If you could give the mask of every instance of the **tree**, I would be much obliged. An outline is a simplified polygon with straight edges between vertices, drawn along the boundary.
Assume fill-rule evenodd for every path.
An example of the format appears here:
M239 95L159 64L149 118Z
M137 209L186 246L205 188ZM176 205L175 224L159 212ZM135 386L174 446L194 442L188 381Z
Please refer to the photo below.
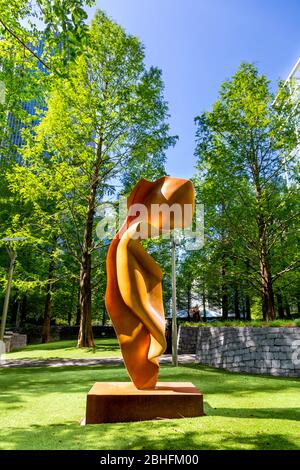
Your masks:
M33 294L34 289L41 289L43 284L42 278L48 271L48 281L46 281L45 322L48 317L48 327L43 330L49 333L52 290L50 296L50 291L55 279L50 279L51 266L53 262L51 255L45 273L43 272L44 264L41 259L46 260L53 251L51 247L51 236L49 232L49 244L44 240L45 245L41 248L41 240L35 230L24 224L24 218L28 223L30 218L33 227L38 226L35 211L31 208L32 214L27 213L30 204L26 204L26 212L23 203L18 196L18 192L10 192L8 177L14 165L22 165L22 148L25 144L26 131L32 133L45 109L44 97L51 86L53 76L67 76L68 66L84 49L89 28L86 22L87 15L84 8L91 5L94 1L70 0L40 0L33 2L26 0L13 0L8 3L0 0L0 79L1 83L0 116L0 168L1 172L0 189L0 217L1 235L22 235L22 230L28 237L25 254L18 257L14 286L19 310L24 322L29 297L37 294ZM39 262L33 271L27 272L27 266L31 266L30 257L34 262L38 246ZM31 313L39 317L40 301L36 297L36 302L30 307ZM18 273L23 275L23 280L17 278Z
M4 0L0 0L0 35L14 43L23 54L35 59L36 64L49 72L56 73L60 75L66 75L68 65L84 49L87 39L88 26L85 21L88 17L85 8L94 4L94 0L36 0L34 3L29 0L12 0L8 3ZM42 38L43 44L42 52L38 51L35 47ZM28 28L24 28L24 22L28 22Z
M219 98L213 106L212 111L204 113L195 119L198 127L196 152L198 169L197 177L200 188L200 194L206 207L208 228L219 252L219 259L223 260L221 264L221 272L223 279L223 295L226 294L230 277L228 270L233 271L237 277L242 271L246 284L259 288L262 299L263 317L269 319L275 318L274 282L286 273L296 269L299 264L295 251L289 256L282 256L280 245L282 236L289 241L296 233L296 222L298 213L295 196L297 189L296 185L287 188L284 179L284 166L288 165L291 169L295 168L295 150L297 143L296 129L298 124L299 106L295 106L286 88L280 83L276 99L265 76L260 74L252 64L242 64L233 78L222 85ZM281 251L281 267L275 260Z
M36 180L35 186L43 188L47 199L54 207L49 214L45 208L45 198L40 200L39 206L49 224L58 228L57 235L62 239L66 249L77 259L80 266L80 302L81 316L78 346L93 346L93 340L91 320L92 296L92 267L94 254L99 244L94 239L96 207L110 190L109 179L118 177L121 171L128 171L143 158L151 168L159 158L164 158L164 151L175 140L168 135L167 106L163 98L163 85L160 71L155 68L146 69L144 63L144 50L138 39L125 33L122 28L108 19L104 13L97 11L91 26L88 43L85 52L70 65L68 77L56 77L53 81L53 87L46 100L47 110L39 125L35 129L35 135L27 135L27 144L23 154L26 166L14 168L10 182L16 188L21 180L25 182L23 192L34 194L31 181Z

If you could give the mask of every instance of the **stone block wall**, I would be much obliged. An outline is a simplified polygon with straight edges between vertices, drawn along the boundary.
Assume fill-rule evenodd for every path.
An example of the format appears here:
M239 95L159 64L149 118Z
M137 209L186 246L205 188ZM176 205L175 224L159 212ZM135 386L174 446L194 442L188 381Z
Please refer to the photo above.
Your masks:
M8 352L25 347L27 344L27 334L9 333L4 336L4 341L6 349L6 352Z
M199 328L195 327L186 327L180 326L179 328L177 342L178 354L195 354L196 352L197 343Z
M196 361L203 364L226 369L231 371L294 377L300 377L300 327L286 328L264 327L260 328L246 327L181 327L179 331L179 338L178 343L179 349L179 353L185 353L187 352L196 354ZM196 348L192 352L192 347L195 343L194 335L197 336ZM189 329L195 329L197 333L191 333Z
M79 330L79 326L61 326L51 325L50 332L50 341L69 340L74 339L75 341L78 337ZM21 333L27 333L28 344L40 343L42 339L42 325L31 325L27 324L18 331ZM95 338L112 338L116 337L114 329L111 325L94 325L93 328L93 333Z

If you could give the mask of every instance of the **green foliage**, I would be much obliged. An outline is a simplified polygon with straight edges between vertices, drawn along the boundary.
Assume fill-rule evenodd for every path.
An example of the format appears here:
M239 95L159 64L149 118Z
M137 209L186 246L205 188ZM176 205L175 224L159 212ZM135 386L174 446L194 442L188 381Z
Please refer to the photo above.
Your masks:
M285 328L296 327L300 326L300 320L280 320L278 319L273 321L267 321L269 322L258 320L249 321L235 320L220 321L206 322L183 322L182 324L183 326L196 327L245 327L281 327Z
M295 271L299 266L299 256L297 246L299 211L299 187L297 183L297 159L295 151L298 141L296 129L299 124L299 106L294 103L286 87L280 84L276 96L271 92L268 80L251 64L242 64L234 76L222 85L218 99L210 112L206 112L196 118L197 130L197 145L195 153L197 157L197 173L195 179L198 201L205 204L205 229L206 245L199 259L203 258L204 262L198 267L214 264L208 269L214 273L211 277L206 271L199 271L209 295L211 280L220 291L219 298L233 310L233 297L238 294L240 304L247 295L254 299L259 293L263 299L263 306L271 315L273 290L280 289L280 283L288 274L294 278L293 287L297 284ZM285 184L285 166L290 174L290 185ZM295 303L296 291L290 297Z
M3 186L3 235L16 234L22 226L22 234L27 237L25 253L30 262L27 267L23 253L19 253L19 261L14 278L14 293L19 304L24 294L32 298L33 292L45 295L51 287L52 315L59 322L75 322L78 302L79 271L82 265L82 251L86 234L87 206L91 204L93 224L91 245L87 248L92 257L92 294L93 308L98 320L107 321L104 297L106 282L105 262L107 247L96 236L95 229L98 218L96 211L97 205L116 192L112 181L118 180L122 186L122 192L127 192L142 176L155 179L164 173L165 151L176 139L169 135L168 108L163 96L163 84L161 71L153 67L147 69L144 63L144 48L137 38L128 34L101 11L97 11L88 32L86 44L69 63L68 74L52 74L50 78L44 74L38 83L42 92L43 112L36 110L36 116L28 116L29 120L22 129L23 143L21 148L17 147L18 157L12 158L12 152L8 150L9 163L5 171L5 182ZM43 305L38 299L33 313L38 322L43 314ZM50 260L54 260L54 269L49 279ZM90 202L91 191L95 190L94 201ZM24 94L20 93L17 101L22 102ZM33 97L29 88L25 96ZM19 111L15 109L14 114L19 120ZM29 83L32 71L31 67L28 78ZM9 66L6 73L7 80L9 76ZM35 57L29 56L31 62Z
M166 150L176 142L177 137L169 135L168 112L161 70L154 67L146 68L144 61L144 47L137 38L129 34L98 10L89 28L86 22L85 8L93 1L69 0L39 0L35 3L24 0L13 0L9 4L0 0L0 80L5 83L5 101L0 103L0 236L26 236L26 241L18 246L18 256L13 284L10 317L14 321L17 314L39 322L43 315L45 295L50 285L53 319L59 322L74 323L77 316L79 277L91 187L95 186L95 199L92 205L92 240L88 250L92 257L92 302L96 320L106 321L104 298L106 279L105 260L108 246L96 237L95 228L99 218L95 210L98 204L118 194L127 194L141 177L153 180L165 174ZM294 150L298 142L295 129L299 122L299 108L290 98L287 88L280 84L275 98L267 79L250 64L242 64L236 74L222 85L218 99L210 111L197 117L197 172L194 179L197 201L205 204L205 246L199 251L184 253L184 249L178 249L178 308L188 309L192 305L205 303L216 310L227 303L229 311L233 312L238 302L240 318L244 318L249 303L253 319L259 319L264 306L260 260L263 252L278 309L281 301L286 315L299 309L299 256L297 248L299 241L299 164ZM165 310L169 309L171 290L170 246L168 241L159 239L145 242L146 247L161 265L164 273L163 290ZM3 244L0 248L0 291L3 295L6 284L6 271L9 260ZM21 145L12 141L11 118L22 139ZM50 262L54 261L54 272L49 276ZM289 184L284 176L289 173Z
M9 4L3 0L0 0L0 31L5 39L12 40L19 50L23 50L23 53L28 55L49 71L61 75L66 75L69 63L75 59L84 49L87 43L88 32L89 28L86 22L87 17L86 8L94 4L94 0L36 0L36 2L32 2L28 0L11 0ZM41 54L35 51L36 39L43 37L44 49ZM28 29L24 28L24 22L28 22Z

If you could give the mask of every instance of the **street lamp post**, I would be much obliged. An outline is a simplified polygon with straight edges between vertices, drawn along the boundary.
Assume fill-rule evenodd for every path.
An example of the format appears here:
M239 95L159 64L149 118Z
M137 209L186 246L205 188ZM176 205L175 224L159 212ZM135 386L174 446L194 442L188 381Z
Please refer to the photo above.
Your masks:
M171 235L171 241L172 263L172 362L173 366L178 366L177 342L177 304L176 281L176 242L173 232Z
M0 335L0 340L3 341L4 336L8 310L10 294L12 282L13 273L16 259L17 255L16 249L13 247L6 247L10 257L10 265L8 274L8 278L6 291L1 322ZM16 237L14 238L4 238L0 240L6 242L12 242L25 240L25 237Z

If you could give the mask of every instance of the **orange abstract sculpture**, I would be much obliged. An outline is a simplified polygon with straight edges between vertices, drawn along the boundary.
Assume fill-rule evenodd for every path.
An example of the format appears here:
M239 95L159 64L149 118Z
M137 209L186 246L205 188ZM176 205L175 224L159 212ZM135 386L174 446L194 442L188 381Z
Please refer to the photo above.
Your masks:
M107 308L117 335L126 367L133 383L139 389L154 388L156 384L159 370L158 356L162 354L166 349L164 312L162 298L162 273L160 267L144 249L140 242L142 229L147 228L147 233L155 229L158 235L174 228L185 227L191 224L194 208L194 189L191 181L179 178L163 177L154 182L150 182L144 179L140 180L131 193L127 200L128 214L122 227L111 242L107 257L107 286L105 298ZM146 210L134 211L137 204L141 205ZM165 212L166 207L171 210ZM158 205L162 210L158 211Z

